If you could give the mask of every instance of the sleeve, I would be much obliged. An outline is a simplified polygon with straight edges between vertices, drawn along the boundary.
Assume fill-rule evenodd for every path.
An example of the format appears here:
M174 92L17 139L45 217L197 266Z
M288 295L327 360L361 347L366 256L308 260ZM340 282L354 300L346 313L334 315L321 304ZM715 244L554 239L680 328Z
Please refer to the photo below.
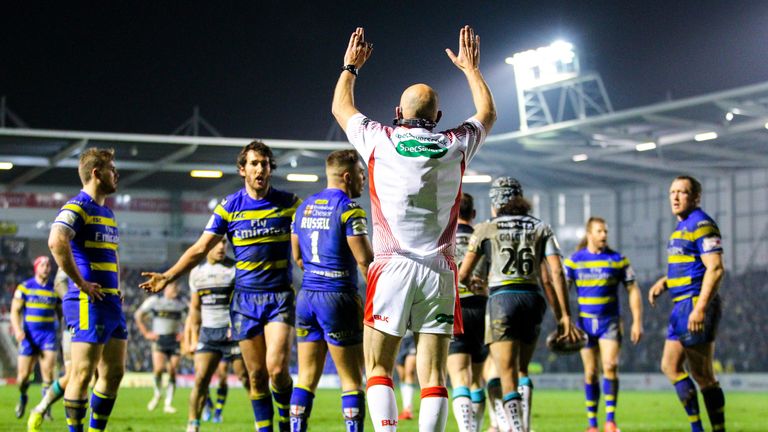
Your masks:
M21 300L25 302L27 298L28 290L23 284L19 284L16 289L12 298Z
M628 258L622 256L622 263L624 264L623 269L623 284L627 285L635 281L636 279L635 273Z
M196 275L198 267L194 267L190 272L188 279L188 283L190 290L191 294L193 294L193 295L197 293L198 288L196 284Z
M569 257L564 260L565 275L568 280L575 281L577 280L576 263L572 260L573 256Z
M544 255L547 256L557 255L562 256L561 250L558 242L554 233L551 228L552 227L547 226L544 232L543 240L545 245Z
M216 206L216 207L204 230L204 232L220 236L222 236L226 234L228 230L228 225L231 220L231 214L226 210L225 205L227 201L226 199Z
M152 295L143 302L138 309L140 312L145 313L152 311L158 297L156 295Z
M373 152L376 141L375 137L382 133L386 133L387 128L380 123L372 120L360 113L351 116L348 121L346 131L348 140L362 157L363 161L367 165L369 159Z
M702 220L697 224L697 228L694 232L694 241L700 254L719 253L723 253L721 235L718 227L714 222L707 220Z
M299 206L302 204L303 200L296 195L292 193L290 202L288 207L284 210L284 215L292 218L294 217Z
M80 204L75 201L70 201L60 209L53 223L65 226L75 232L77 232L85 223L87 218L87 214Z
M473 117L468 119L458 127L449 131L449 134L459 141L460 148L465 151L467 163L469 163L474 157L484 142L486 137L486 132L481 122Z
M359 236L368 234L367 223L367 215L364 209L359 206L356 202L351 202L346 204L341 215L341 223L345 228L346 236Z
M482 246L485 239L485 230L486 225L480 223L476 228L470 237L467 247L467 252L472 252L482 256L485 252Z

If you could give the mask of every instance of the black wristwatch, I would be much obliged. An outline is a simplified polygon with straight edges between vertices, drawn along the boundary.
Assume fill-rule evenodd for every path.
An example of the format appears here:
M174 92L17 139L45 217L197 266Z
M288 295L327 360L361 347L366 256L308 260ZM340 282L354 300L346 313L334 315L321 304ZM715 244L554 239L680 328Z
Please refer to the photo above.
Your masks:
M348 71L353 74L353 75L358 76L358 71L357 67L353 64L348 64L342 67L342 71Z

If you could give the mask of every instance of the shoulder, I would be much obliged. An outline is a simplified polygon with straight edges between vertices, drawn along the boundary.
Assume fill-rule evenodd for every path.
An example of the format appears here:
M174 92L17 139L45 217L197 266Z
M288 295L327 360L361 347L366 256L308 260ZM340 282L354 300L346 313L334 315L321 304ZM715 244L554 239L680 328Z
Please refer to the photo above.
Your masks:
M273 187L270 192L269 200L281 207L291 207L299 205L301 203L301 199L297 195L293 193L279 190Z
M236 263L237 262L233 259L229 257L227 257L219 264L222 266L228 269L231 269L235 267Z
M468 224L458 223L457 233L462 234L471 234L474 232L474 228L470 225Z

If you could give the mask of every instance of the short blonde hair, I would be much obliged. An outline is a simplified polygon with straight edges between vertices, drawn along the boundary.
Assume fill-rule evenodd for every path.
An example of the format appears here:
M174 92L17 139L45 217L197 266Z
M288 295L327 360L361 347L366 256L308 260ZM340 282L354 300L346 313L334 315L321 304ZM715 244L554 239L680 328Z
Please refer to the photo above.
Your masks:
M93 169L103 169L110 162L114 160L114 149L93 148L87 149L81 153L79 161L78 172L80 178L83 185L87 184L91 179Z

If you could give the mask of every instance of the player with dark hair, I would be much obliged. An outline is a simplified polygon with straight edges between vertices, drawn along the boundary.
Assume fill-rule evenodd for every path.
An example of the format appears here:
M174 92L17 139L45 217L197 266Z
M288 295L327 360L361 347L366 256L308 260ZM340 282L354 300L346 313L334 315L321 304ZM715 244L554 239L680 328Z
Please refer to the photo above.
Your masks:
M464 334L456 335L449 346L449 354L447 360L447 369L453 389L453 412L461 432L480 431L485 411L485 396L482 373L485 360L488 356L488 349L484 342L485 317L488 295L485 283L470 285L459 283L459 298L464 324ZM457 262L461 263L467 250L473 229L471 224L476 215L473 196L463 192L460 203L457 232L456 236Z
M88 384L98 368L98 377L92 391L90 430L104 430L110 416L125 369L128 335L119 284L118 229L112 210L105 206L107 196L117 191L118 174L115 166L113 150L90 148L81 153L78 171L84 189L61 208L51 228L48 245L58 265L70 279L69 290L63 301L63 310L67 325L72 335L71 353L72 359L69 382L66 386L64 404L70 432L82 432L88 405Z
M320 380L327 352L331 354L340 379L342 410L347 432L355 432L364 430L365 408L365 395L362 390L363 350L362 301L357 292L358 268L365 278L373 256L368 236L366 213L353 199L360 197L365 181L365 170L355 150L340 150L332 153L326 159L327 188L307 198L297 209L292 226L291 242L294 260L304 271L302 287L297 299L298 381L294 387L291 403L291 431L306 432L317 386Z
M440 118L437 93L426 84L417 84L405 89L396 110L395 127L387 127L366 117L354 105L353 90L358 71L370 56L373 47L365 41L363 28L359 28L351 35L344 58L344 64L334 92L332 112L369 169L374 231L374 261L369 270L365 312L364 347L366 362L368 407L376 431L391 431L397 428L397 408L392 379L395 358L400 341L409 327L416 335L418 375L421 386L420 431L444 430L448 412L448 394L445 385L445 366L450 336L454 331L462 333L461 313L456 300L456 265L453 259L463 171L479 149L497 117L493 98L479 70L479 38L469 26L460 30L458 56L446 49L451 62L465 74L471 91L476 111L475 115L456 128L440 132L433 131Z
M61 313L61 299L54 290L53 281L50 277L51 267L49 256L38 256L33 262L34 276L18 285L14 293L10 313L10 322L13 333L19 345L17 365L17 381L19 388L19 401L15 409L15 418L23 418L28 400L27 390L36 364L39 360L43 384L42 389L43 397L52 383L58 347L57 341L59 324L57 315Z
M661 362L661 370L673 384L687 414L693 432L704 431L701 421L696 387L683 366L686 361L691 374L700 387L713 431L725 431L724 394L714 374L713 366L715 339L721 315L721 302L718 293L725 272L720 232L716 222L699 207L702 190L701 184L691 176L678 176L672 183L669 190L669 196L672 213L676 216L678 223L667 244L668 262L667 276L661 278L650 288L648 299L653 307L658 297L667 289L674 304L669 320L668 330Z
M631 341L635 344L639 343L643 332L642 321L642 300L640 290L635 280L635 275L627 258L610 248L607 243L608 231L605 220L598 217L591 217L586 224L586 234L573 255L565 261L567 279L577 288L579 311L578 326L588 337L586 345L580 352L584 367L586 406L589 426L587 432L597 432L597 413L600 394L600 386L598 382L598 363L602 365L603 377L603 391L605 395L606 413L604 432L616 432L615 412L618 399L619 382L618 377L618 366L622 334L618 295L619 284L623 284L627 290L632 317Z
M552 307L561 337L568 340L578 340L578 331L571 321L559 247L556 238L549 225L530 215L531 205L524 199L521 184L511 177L500 177L493 182L490 192L492 220L476 226L470 239L465 257L460 269L459 280L466 285L472 284L474 268L484 255L489 262L488 285L490 291L485 342L488 343L500 377L503 394L503 412L497 414L513 432L530 432L530 419L533 385L528 375L528 365L534 352L546 306L541 286Z
M224 199L215 209L202 235L179 259L172 267L163 273L145 272L146 281L140 284L140 288L153 292L159 291L201 262L225 234L234 248L236 264L235 287L231 304L232 336L238 341L250 379L250 395L257 431L272 431L274 408L272 402L273 396L278 410L278 424L281 431L289 430L289 409L293 383L288 369L295 316L295 295L292 287L290 241L290 223L301 200L294 194L280 191L271 186L271 175L276 165L271 148L258 140L244 146L237 158L239 175L244 178L244 188Z

